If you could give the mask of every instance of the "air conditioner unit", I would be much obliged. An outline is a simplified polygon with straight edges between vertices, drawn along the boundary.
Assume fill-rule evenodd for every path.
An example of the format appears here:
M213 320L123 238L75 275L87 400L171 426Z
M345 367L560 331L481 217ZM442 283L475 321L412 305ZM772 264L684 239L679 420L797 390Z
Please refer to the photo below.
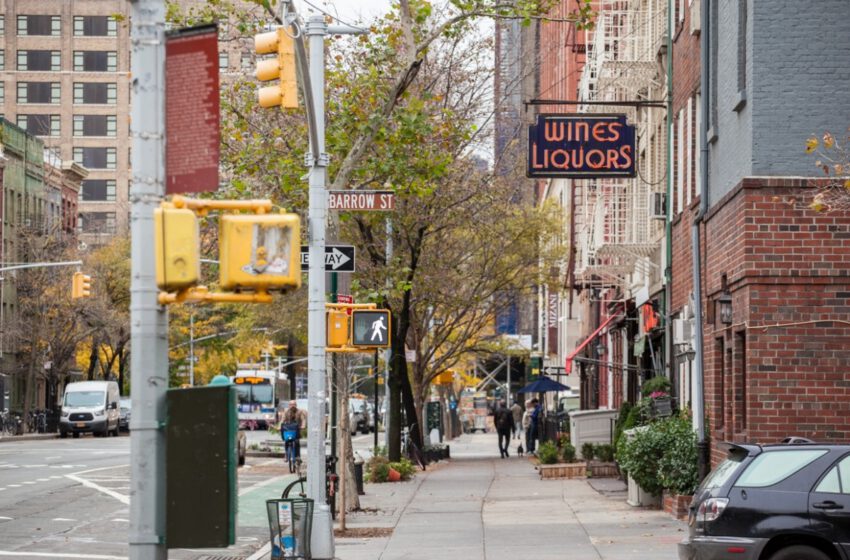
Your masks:
M690 27L690 33L693 35L699 34L701 30L701 0L691 0L689 5Z
M660 192L651 193L650 213L652 218L657 219L666 219L667 214L666 205L666 193Z
M692 322L687 319L678 318L673 320L673 344L684 344L692 342Z

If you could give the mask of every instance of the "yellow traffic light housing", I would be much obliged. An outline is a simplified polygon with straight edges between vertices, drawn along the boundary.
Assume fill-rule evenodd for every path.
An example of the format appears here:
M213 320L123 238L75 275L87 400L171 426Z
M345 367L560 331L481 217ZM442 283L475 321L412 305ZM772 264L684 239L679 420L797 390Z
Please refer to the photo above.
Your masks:
M350 342L349 315L343 310L330 309L326 312L327 334L326 346L330 348L340 348L348 346Z
M83 274L82 272L75 272L72 278L72 298L77 299L91 296L91 276Z
M300 253L300 219L297 214L283 214L243 214L223 215L220 219L220 287L225 290L254 290L260 292L300 288L301 280Z
M195 213L188 209L165 205L154 210L155 234L156 281L158 288L167 291L176 291L197 285L200 279L200 250L198 221Z
M260 88L257 93L260 106L265 108L279 106L283 108L298 108L294 38L288 34L286 28L281 27L274 31L255 35L255 53L260 54L267 54L276 53L276 57L257 62L256 78L261 81L280 80L279 84Z

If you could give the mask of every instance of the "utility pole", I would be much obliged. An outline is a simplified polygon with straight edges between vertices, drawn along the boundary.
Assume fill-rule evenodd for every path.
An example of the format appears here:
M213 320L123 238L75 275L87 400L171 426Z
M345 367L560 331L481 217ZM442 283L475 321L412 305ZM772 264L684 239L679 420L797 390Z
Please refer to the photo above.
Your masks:
M194 344L194 312L190 314L190 354L189 377L189 385L193 387L194 385L194 365L195 361Z
M155 280L154 227L154 209L159 205L164 193L165 129L165 5L163 0L131 0L131 66L133 102L131 107L132 169L130 197L131 209L131 345L134 350L131 355L133 415L131 421L131 456L129 550L130 560L166 560L165 525L166 521L165 436L162 425L165 420L165 399L168 383L167 312L157 303L158 291Z

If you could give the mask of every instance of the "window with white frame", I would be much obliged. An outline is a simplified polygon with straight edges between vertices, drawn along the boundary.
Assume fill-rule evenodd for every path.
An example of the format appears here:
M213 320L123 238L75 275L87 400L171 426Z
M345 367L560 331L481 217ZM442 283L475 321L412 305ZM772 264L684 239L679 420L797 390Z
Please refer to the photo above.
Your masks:
M108 104L112 105L116 104L117 98L117 84L113 83L83 82L74 82L74 104Z
M112 137L116 136L117 130L117 117L114 115L73 115L73 136L97 136Z
M17 15L17 34L20 36L61 36L61 16L57 15Z
M23 104L59 104L61 97L61 84L58 82L18 82L17 87L17 102Z

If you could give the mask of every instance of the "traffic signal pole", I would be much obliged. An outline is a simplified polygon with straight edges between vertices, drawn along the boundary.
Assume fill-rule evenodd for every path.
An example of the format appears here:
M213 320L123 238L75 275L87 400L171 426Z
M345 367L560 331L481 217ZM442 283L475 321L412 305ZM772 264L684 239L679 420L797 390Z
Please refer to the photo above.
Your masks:
M158 207L164 193L165 119L165 52L164 41L165 9L164 0L132 0L131 27L131 66L133 101L131 108L132 168L130 197L131 207L131 355L132 386L131 455L129 550L129 560L166 560L165 525L166 519L165 482L165 436L162 426L165 419L165 397L168 381L167 312L156 302L159 291L155 280L154 209Z

